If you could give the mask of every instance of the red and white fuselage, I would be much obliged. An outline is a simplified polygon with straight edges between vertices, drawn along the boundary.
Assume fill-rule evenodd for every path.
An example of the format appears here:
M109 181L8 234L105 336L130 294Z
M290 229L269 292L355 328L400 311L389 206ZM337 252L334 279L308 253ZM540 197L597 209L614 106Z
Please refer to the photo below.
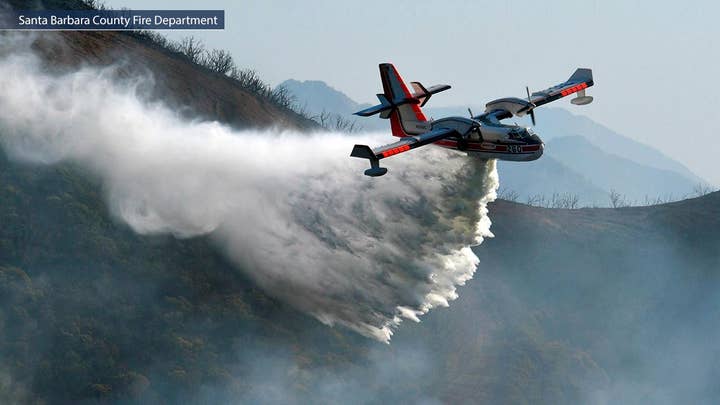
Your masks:
M438 85L426 88L418 82L412 82L413 92L406 85L393 65L385 62L379 65L384 94L377 94L380 104L355 113L361 116L377 115L390 120L392 135L402 138L398 141L372 150L367 145L355 145L350 156L370 159L371 167L364 173L370 176L380 176L386 173L387 169L379 167L379 160L429 144L462 151L481 158L514 161L530 161L538 159L543 153L544 145L540 138L529 128L501 123L502 119L529 114L534 118L533 110L538 106L577 92L578 97L573 100L573 104L588 104L593 98L585 95L585 89L593 85L592 72L588 69L579 69L565 82L542 91L529 94L527 99L510 97L496 100L486 104L486 111L482 114L471 118L461 117L450 117L429 121L421 109L433 94L449 89L449 85Z

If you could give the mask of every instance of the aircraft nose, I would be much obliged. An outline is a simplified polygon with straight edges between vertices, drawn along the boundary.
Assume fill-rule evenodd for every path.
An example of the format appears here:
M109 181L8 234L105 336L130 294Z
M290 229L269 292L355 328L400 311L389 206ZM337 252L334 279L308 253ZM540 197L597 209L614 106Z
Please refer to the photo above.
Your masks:
M543 155L544 151L544 143L541 141L540 141L538 150L537 152L537 156L538 158Z

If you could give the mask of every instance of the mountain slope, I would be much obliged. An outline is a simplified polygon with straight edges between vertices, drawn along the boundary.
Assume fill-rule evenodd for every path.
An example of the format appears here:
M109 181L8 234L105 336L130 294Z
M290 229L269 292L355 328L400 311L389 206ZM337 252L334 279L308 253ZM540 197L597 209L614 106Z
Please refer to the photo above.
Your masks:
M304 109L312 116L317 116L324 113L338 115L343 119L355 123L356 127L360 128L365 131L389 131L389 121L378 118L378 116L370 117L361 117L355 116L352 114L370 106L369 104L361 104L356 102L340 91L319 80L298 81L293 79L288 79L277 86L277 88L285 87L295 98L295 100L301 110Z
M29 33L10 34L3 36L2 50L20 47L30 50L44 62L44 69L57 72L71 71L88 66L109 68L107 72L119 81L126 80L126 85L142 97L169 105L186 118L203 120L220 121L238 128L254 128L283 127L303 130L320 129L317 123L284 106L274 102L251 87L245 88L237 81L191 61L187 56L167 46L162 46L145 34L128 31L123 32L101 31L44 31L26 35ZM93 10L89 3L101 6L99 2L78 0L9 0L0 4L0 13L9 10Z
M570 136L553 138L545 144L548 156L560 161L574 172L582 174L603 190L614 190L625 196L631 202L642 204L660 197L666 200L671 199L680 199L692 194L694 185L687 178L674 171L659 169L643 165L616 155L605 152L582 136Z
M604 209L587 209L576 211L530 209L519 205L498 203L493 211L495 239L481 246L477 251L484 266L477 283L500 283L519 306L516 313L531 317L547 340L565 342L584 351L608 376L608 386L588 388L582 401L675 403L686 400L697 403L709 403L720 394L711 380L720 370L720 351L710 343L720 336L717 305L720 262L720 221L720 192L705 197L658 206L614 210Z
M608 205L608 193L602 188L595 185L585 176L580 174L564 164L557 158L548 154L540 159L532 162L498 162L501 196L516 193L516 202L530 202L541 205L550 204L553 195L562 197L573 196L578 196L578 206Z
M366 106L358 103L351 99L343 93L331 87L322 81L316 80L299 81L292 79L287 79L276 87L282 87L287 89L301 101L301 105L312 113L317 114L325 111L332 112L344 115L350 115Z
M604 151L651 168L675 172L686 178L691 184L704 183L702 179L693 173L685 166L652 147L633 140L614 131L582 115L576 114L561 108L549 108L542 111L542 118L538 124L538 129L544 136L548 140L558 137L580 135Z
M719 372L720 352L711 344L720 337L717 308L720 261L720 193L660 206L619 209L556 210L498 201L489 207L495 236L474 250L481 259L479 270L448 309L431 312L419 324L403 324L389 346L328 327L268 297L224 260L205 237L181 241L167 236L141 237L111 220L96 182L70 165L42 168L18 165L1 158L0 163L0 337L0 375L12 377L0 386L0 398L57 402L95 399L105 402L225 403L238 398L274 403L301 402L345 402L353 397L375 402L391 399L415 402L430 398L446 402L559 403L632 402L674 403L685 397L696 403L719 394L709 376Z
M536 208L500 200L489 207L495 236L475 249L481 263L474 279L460 292L460 298L447 311L430 313L421 324L408 326L400 331L393 344L428 348L442 365L437 378L429 383L443 401L450 403L467 401L483 403L648 403L671 404L679 402L712 403L720 393L713 379L720 371L720 352L714 343L720 336L717 302L720 296L720 193L660 206L617 209L592 209L568 210Z
M111 219L99 185L75 166L65 164L49 168L17 165L0 153L0 326L0 403L64 403L83 400L126 401L149 403L180 403L195 395L204 384L241 385L245 375L232 373L235 368L252 366L248 351L234 351L233 346L242 342L244 347L268 345L278 350L293 346L308 365L321 361L328 346L337 359L346 358L364 344L347 344L362 338L319 327L318 322L270 298L244 277L214 248L209 238L177 239L168 236L142 237Z
M318 129L318 124L290 110L278 107L267 100L245 89L224 75L212 72L198 65L190 63L183 56L160 47L147 40L123 32L91 31L80 32L64 31L37 34L31 46L42 58L48 69L57 70L76 69L84 65L103 66L114 66L119 80L135 80L139 76L149 79L150 91L141 86L139 93L155 100L161 100L189 118L198 118L204 120L218 120L240 128L281 126L300 129Z

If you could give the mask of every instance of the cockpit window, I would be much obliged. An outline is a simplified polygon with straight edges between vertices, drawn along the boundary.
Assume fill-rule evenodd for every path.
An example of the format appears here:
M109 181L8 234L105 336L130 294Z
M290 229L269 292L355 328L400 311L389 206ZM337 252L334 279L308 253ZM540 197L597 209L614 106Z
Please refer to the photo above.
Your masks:
M508 133L510 139L521 139L522 137L522 130L518 128L512 128Z

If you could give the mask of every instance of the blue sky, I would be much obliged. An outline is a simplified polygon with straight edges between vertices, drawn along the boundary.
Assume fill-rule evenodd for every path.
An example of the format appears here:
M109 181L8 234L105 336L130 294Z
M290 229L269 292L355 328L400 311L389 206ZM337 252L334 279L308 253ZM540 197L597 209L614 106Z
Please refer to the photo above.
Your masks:
M255 69L273 85L291 77L298 80L321 79L360 102L372 102L380 87L377 70L378 62L392 61L406 80L417 80L426 84L449 83L453 89L432 99L434 106L479 105L502 96L523 96L525 84L536 90L563 81L578 67L591 67L597 84L590 91L596 102L584 107L572 106L567 99L554 104L591 118L623 134L653 146L681 162L716 186L720 186L720 167L716 156L720 153L719 84L715 74L720 66L719 25L720 2L610 1L390 1L225 1L113 0L105 3L114 8L125 7L140 9L226 9L226 30L210 32L166 32L171 39L194 34L209 46L230 50L239 65Z

